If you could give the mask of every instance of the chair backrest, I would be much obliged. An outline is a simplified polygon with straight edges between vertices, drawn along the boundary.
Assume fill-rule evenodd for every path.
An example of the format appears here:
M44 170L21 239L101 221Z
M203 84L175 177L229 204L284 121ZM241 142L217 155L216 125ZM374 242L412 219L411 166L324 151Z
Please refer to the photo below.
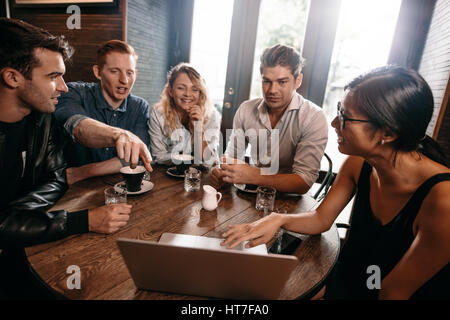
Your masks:
M316 192L312 197L318 201L320 201L324 198L332 184L334 180L335 176L332 171L333 166L331 158L325 153L324 152L324 157L327 159L328 163L328 169L326 174L320 186Z

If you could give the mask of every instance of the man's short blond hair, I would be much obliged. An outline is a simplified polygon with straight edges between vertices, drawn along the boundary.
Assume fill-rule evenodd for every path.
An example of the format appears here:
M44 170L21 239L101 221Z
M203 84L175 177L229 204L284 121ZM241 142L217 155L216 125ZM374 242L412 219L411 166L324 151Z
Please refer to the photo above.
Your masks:
M137 61L138 57L138 56L133 47L127 43L123 41L119 40L111 40L102 44L97 51L97 55L96 64L98 65L99 69L103 69L102 68L106 62L106 57L108 53L112 52L116 52L128 54L132 55Z

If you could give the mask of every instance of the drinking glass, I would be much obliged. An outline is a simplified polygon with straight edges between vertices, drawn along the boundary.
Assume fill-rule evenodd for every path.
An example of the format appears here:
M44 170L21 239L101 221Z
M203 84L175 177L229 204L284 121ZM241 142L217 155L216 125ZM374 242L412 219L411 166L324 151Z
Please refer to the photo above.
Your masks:
M185 171L184 186L185 191L190 192L200 191L201 181L201 171L191 168Z
M127 189L123 187L124 188L122 188L109 187L104 190L105 200L105 205L120 203L127 203Z
M272 212L274 207L276 191L274 188L265 186L259 186L257 189L257 196L255 208L260 211L264 211L265 214Z

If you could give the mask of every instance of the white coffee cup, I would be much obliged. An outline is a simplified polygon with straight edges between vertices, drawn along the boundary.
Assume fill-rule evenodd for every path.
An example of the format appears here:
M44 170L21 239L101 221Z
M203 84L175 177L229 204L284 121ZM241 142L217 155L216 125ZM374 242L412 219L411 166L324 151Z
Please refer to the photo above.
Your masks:
M216 190L216 189L209 185L204 185L203 188L204 192L202 200L202 205L204 209L208 211L212 211L216 209L222 197L222 194ZM219 198L217 200L217 196L218 194Z
M172 161L176 166L177 175L178 174L183 174L191 165L194 159L193 155L187 154L173 154L172 157Z
M175 164L186 163L191 163L194 158L192 155L188 154L173 154L172 156L172 160Z

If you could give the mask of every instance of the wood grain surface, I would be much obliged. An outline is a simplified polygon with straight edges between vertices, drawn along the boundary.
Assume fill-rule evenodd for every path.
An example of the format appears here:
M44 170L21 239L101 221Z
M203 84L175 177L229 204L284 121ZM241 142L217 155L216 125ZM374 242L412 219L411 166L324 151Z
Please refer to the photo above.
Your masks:
M151 175L151 180L155 185L152 190L144 194L128 198L128 203L133 205L131 217L128 224L117 232L110 235L91 233L72 236L62 240L27 248L27 253L30 263L43 280L47 282L50 286L70 299L204 299L197 297L140 290L136 288L116 244L117 238L128 238L144 240L157 241L163 233L167 232L214 237L220 237L229 224L251 222L261 218L263 214L255 209L256 195L243 193L232 186L226 186L220 190L224 196L215 211L205 211L200 204L203 191L195 192L184 192L183 179L175 179L165 174L166 167L157 167ZM334 225L330 230L320 235L301 236L303 240L294 254L299 258L299 264L292 273L279 299L294 299L305 295L321 282L334 265L339 252L339 239L337 231ZM106 177L94 178L72 185L66 194L54 208L72 211L101 206L104 202L103 189L122 180L119 174ZM309 196L296 196L277 194L275 208L284 208L289 213L311 210L317 203ZM81 272L81 289L68 289L67 282L70 275L66 271L70 265L77 265ZM207 185L209 176L204 174L201 183Z

